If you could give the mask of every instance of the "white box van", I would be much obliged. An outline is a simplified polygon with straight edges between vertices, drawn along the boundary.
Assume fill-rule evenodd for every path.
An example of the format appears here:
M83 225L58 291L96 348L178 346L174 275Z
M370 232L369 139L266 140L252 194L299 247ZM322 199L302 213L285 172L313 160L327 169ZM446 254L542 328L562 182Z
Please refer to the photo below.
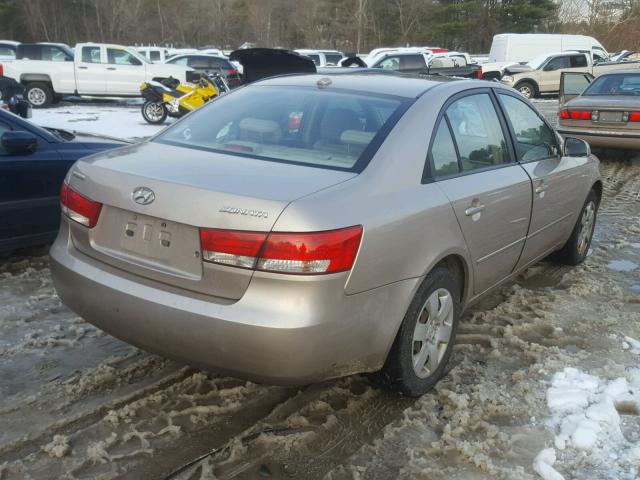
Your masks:
M518 34L506 33L494 35L489 56L489 62L493 63L504 62L527 62L538 56L549 52L578 51L591 52L594 63L600 61L608 59L609 55L601 43L592 37L581 35L549 34Z

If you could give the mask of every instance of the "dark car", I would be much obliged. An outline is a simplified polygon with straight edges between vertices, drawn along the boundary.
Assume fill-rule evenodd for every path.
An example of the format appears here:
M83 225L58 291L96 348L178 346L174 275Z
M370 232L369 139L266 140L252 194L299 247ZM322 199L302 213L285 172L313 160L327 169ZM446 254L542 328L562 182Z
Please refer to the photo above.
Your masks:
M476 64L468 64L467 59L464 54L433 57L417 52L390 52L375 60L375 63L371 67L397 71L402 73L436 75L453 76L471 78L477 78L480 66Z
M7 251L15 248L48 242L54 239L58 229L60 220L59 191L69 168L77 159L95 153L125 145L123 141L101 137L76 134L62 130L41 128L26 121L13 114L0 110L0 251Z
M165 62L168 64L183 65L191 67L195 70L187 73L187 80L192 82L196 80L203 74L218 73L224 76L230 88L234 88L240 85L242 81L239 73L235 66L227 59L219 56L196 54L185 54L172 57Z

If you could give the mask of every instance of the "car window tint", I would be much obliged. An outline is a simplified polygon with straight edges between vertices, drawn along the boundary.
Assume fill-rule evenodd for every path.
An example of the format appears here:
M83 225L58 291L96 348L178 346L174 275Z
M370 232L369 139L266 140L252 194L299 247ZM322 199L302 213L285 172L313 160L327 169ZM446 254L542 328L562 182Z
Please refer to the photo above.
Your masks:
M140 61L136 58L130 53L125 50L108 48L107 50L108 64L127 65L140 65Z
M570 57L570 64L572 68L577 68L586 67L588 66L587 57L584 55L575 55Z
M321 167L349 170L354 169L363 156L378 134L404 104L402 100L392 97L325 91L321 94L305 88L275 87L263 86L236 91L233 95L223 96L195 112L154 140L184 147L202 149L262 159L309 164Z
M423 55L404 55L400 57L400 70L419 69L426 67L426 63Z
M433 176L438 177L455 174L460 172L457 154L451 134L445 118L443 118L440 123L431 147L431 157L433 164Z
M100 47L82 47L82 62L87 63L101 63Z
M150 51L149 54L149 59L152 61L159 61L161 58L160 52L158 51Z
M535 161L556 156L557 150L556 137L554 133L541 119L531 107L522 101L509 95L500 94L501 99L507 116L510 121L515 133L516 147L518 157L521 161L526 162Z
M462 172L480 168L485 168L506 163L510 160L503 131L493 103L488 94L477 94L464 97L456 101L449 106L446 113L451 125L460 156Z
M561 57L556 57L550 60L544 68L544 69L549 71L567 68L571 67L570 66L569 56L563 56Z
M315 54L309 54L308 57L312 59L312 60L316 66L320 66L320 59L319 55Z

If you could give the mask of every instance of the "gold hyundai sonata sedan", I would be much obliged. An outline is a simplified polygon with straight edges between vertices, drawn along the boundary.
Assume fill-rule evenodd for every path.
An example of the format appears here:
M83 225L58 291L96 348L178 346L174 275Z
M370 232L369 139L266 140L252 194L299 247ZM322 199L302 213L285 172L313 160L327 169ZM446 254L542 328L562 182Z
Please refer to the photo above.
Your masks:
M254 380L282 384L300 384L360 372L376 372L385 384L412 396L424 393L442 376L451 353L461 312L482 296L550 253L559 261L573 265L583 262L590 244L602 189L597 162L584 141L568 138L563 142L532 105L514 90L492 82L350 73L327 75L294 75L272 78L236 90L184 118L147 142L79 160L68 174L61 195L63 213L60 233L51 250L53 279L62 301L86 320L136 346L198 366Z

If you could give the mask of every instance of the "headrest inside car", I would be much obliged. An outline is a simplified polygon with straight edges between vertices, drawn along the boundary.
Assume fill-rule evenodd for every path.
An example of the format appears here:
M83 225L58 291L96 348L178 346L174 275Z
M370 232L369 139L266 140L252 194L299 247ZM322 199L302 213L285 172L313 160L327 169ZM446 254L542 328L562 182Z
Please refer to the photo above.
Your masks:
M276 134L279 132L280 128L277 122L270 120L261 119L253 118L243 118L239 123L239 128L246 131L264 134Z

